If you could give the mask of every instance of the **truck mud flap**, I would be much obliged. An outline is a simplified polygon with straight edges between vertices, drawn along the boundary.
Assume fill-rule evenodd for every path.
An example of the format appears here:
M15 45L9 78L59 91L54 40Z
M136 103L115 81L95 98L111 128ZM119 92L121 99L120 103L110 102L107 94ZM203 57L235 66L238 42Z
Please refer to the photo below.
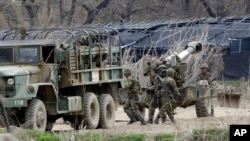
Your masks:
M217 95L217 99L220 106L222 107L235 108L239 108L240 100L240 96L241 98L242 94L236 93L221 93Z

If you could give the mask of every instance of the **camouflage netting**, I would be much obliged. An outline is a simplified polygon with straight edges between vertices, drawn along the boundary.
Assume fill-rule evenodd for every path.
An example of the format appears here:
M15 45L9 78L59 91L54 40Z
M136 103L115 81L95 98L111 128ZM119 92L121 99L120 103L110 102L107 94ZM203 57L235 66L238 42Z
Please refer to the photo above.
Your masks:
M147 54L140 59L140 60L135 63L133 63L133 59L131 58L135 58L136 54L129 54L129 49L125 51L123 61L124 67L133 69L132 70L132 72L135 77L137 77L143 87L147 86L148 82L148 77L143 76L143 72L145 72L145 65L145 60L149 60L149 58L155 63L161 59L166 57L174 53L174 52L179 53L183 50L187 43L190 41L199 41L203 46L202 51L198 53L191 55L182 62L188 63L187 64L187 69L185 77L186 83L186 84L190 84L195 82L195 78L201 70L200 69L201 64L206 63L207 63L209 67L209 71L211 72L213 79L217 79L221 77L223 71L223 67L224 65L222 56L223 54L220 47L213 46L209 46L206 40L207 38L207 33L205 28L204 32L199 34L194 34L197 36L190 36L190 37L189 41L177 41L173 41L169 40L169 45L166 47L170 47L167 52L158 57L156 56L152 56ZM168 38L170 37L166 37L164 38ZM160 39L158 40L162 40L164 39Z

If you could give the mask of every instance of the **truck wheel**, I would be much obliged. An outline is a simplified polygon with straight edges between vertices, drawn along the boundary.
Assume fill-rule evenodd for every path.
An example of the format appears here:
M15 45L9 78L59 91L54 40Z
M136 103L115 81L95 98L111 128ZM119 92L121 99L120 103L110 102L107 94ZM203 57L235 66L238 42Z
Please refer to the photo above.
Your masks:
M91 92L87 92L85 95L84 100L84 122L86 126L86 128L90 129L94 129L98 126L99 120L100 111L99 106L98 100L95 94Z
M26 111L25 116L25 127L28 128L35 129L41 131L45 131L47 123L47 116L46 109L44 104L41 100L37 99L33 99L30 104Z
M211 115L212 114L208 112L211 112L209 111L209 107L207 101L209 100L198 100L200 101L196 101L195 104L195 108L197 117L207 117Z
M108 94L102 94L99 99L100 109L100 116L99 127L102 128L110 128L114 126L115 120L115 105L112 97Z

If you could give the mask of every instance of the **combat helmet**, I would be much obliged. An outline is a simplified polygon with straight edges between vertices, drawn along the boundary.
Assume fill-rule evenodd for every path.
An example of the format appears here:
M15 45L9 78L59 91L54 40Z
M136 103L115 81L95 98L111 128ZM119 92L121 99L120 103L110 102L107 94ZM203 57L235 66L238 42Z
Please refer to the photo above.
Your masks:
M124 74L131 74L131 70L127 68L127 69L124 70Z
M166 70L166 74L169 76L174 76L175 70L173 68L169 68Z
M205 68L209 69L208 68L208 65L205 63L203 63L200 68L200 69Z
M157 68L158 67L164 63L160 60L157 60L156 63Z

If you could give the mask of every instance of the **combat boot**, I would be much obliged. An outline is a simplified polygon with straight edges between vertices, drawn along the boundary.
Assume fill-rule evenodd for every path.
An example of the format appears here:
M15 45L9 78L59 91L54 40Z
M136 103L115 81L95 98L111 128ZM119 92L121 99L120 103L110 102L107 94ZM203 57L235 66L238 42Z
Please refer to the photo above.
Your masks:
M147 121L147 123L152 124L153 124L153 120L151 119Z
M133 117L131 117L129 122L128 125L132 124L136 122L136 119Z
M177 123L176 122L174 118L171 118L171 122L173 123Z
M157 117L154 121L155 124L159 124L159 117Z
M163 118L162 121L162 123L165 123L166 122L166 118Z
M141 125L147 125L147 124L143 119L141 122Z

